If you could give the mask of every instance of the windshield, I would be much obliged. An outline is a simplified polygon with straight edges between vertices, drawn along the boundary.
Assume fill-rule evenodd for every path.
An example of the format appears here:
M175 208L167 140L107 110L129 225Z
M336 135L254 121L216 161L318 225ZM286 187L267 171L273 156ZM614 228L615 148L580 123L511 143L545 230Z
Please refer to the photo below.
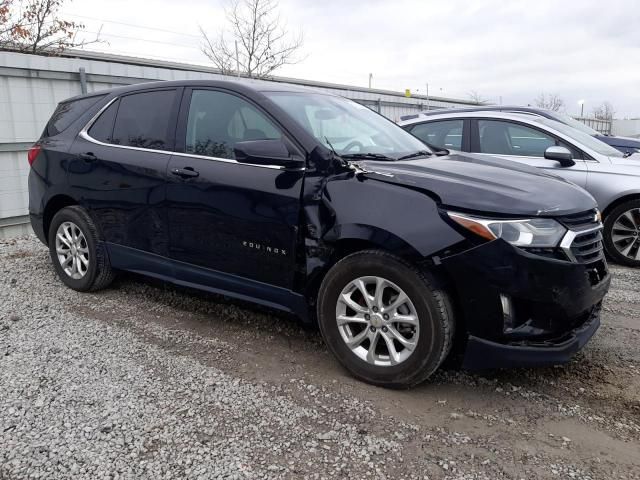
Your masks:
M599 135L598 131L575 119L566 114L561 113L557 112L552 112L551 114L556 120L560 122L568 125L589 135L594 136Z
M361 105L345 98L315 93L266 92L267 96L294 119L321 143L341 156L352 156L374 155L396 159L418 152L430 153L429 149L419 140L389 120Z
M617 157L621 158L625 155L618 150L599 140L591 135L560 122L546 118L538 118L535 120L554 128L577 142L578 146L581 144L600 154L612 157Z

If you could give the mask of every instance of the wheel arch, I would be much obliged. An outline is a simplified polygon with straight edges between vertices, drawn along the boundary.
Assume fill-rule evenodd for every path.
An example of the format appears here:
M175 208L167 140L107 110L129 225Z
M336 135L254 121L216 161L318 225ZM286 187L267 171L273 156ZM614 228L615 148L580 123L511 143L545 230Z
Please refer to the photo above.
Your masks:
M325 242L329 243L332 247L334 255L339 254L340 258L361 249L370 248L374 248L387 251L408 260L422 258L422 256L417 249L399 236L383 228L371 225L363 224L344 224L336 227L325 236Z
M388 252L408 261L413 262L423 261L424 258L417 249L393 233L376 226L361 224L345 224L337 226L327 233L323 241L324 247L322 256L312 256L308 261L308 274L305 294L310 305L315 306L318 293L323 280L331 268L339 261L349 255L360 251L373 249ZM312 319L315 323L315 314Z
M602 213L603 219L606 219L609 213L619 206L629 201L636 200L640 200L640 191L635 191L633 192L626 192L621 195L617 198L609 203L603 210Z
M52 220L56 213L63 208L74 205L78 205L78 202L68 195L58 194L49 199L46 204L43 213L43 228L45 239L49 239L49 229Z

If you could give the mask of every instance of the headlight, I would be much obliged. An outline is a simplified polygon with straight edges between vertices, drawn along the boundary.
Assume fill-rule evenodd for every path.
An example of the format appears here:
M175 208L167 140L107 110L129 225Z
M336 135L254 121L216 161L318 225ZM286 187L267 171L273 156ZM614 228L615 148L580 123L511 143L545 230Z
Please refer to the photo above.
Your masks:
M502 220L479 217L451 212L447 212L450 218L463 227L488 240L500 238L515 246L526 247L553 248L557 246L567 231L563 226L553 219L541 218L510 220Z

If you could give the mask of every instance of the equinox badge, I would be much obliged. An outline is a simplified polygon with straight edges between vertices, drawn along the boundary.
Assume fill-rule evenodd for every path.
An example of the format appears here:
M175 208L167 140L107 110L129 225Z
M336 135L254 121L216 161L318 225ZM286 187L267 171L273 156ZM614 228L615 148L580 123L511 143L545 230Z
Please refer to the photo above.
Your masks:
M280 255L285 255L286 257L287 251L281 248L265 245L255 242L243 241L242 244L245 247L252 249L258 250L262 252L271 254Z

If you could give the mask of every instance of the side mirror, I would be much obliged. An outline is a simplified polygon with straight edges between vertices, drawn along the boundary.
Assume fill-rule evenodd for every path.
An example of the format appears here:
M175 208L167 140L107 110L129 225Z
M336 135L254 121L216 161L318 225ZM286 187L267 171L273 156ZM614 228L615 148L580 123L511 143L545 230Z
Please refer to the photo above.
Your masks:
M560 146L551 146L546 149L544 153L544 157L545 159L558 161L562 167L569 167L575 165L575 161L573 159L571 151L564 147Z
M284 142L278 139L272 139L268 140L254 140L238 142L234 146L235 160L241 163L246 163L269 166L276 166L284 168L300 168L304 166L304 160L292 157Z

